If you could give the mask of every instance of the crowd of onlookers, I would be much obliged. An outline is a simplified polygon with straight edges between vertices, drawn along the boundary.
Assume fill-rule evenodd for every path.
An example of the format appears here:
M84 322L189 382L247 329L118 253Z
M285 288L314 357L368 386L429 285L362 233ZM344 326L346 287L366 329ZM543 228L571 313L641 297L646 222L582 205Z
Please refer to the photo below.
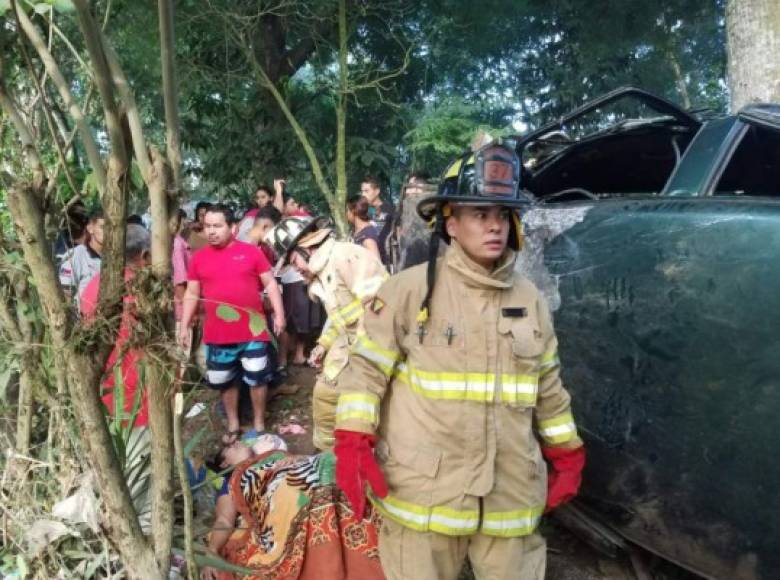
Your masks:
M215 333L215 324L221 324L230 331L216 341L221 345L242 343L235 331L240 325L224 325L224 316L209 305L232 293L258 291L259 311L264 313L267 331L274 334L271 352L252 351L264 372L255 374L262 382L275 385L285 381L288 366L312 364L307 357L309 347L313 345L325 324L325 314L321 305L310 298L302 275L292 266L274 268L278 261L273 248L265 239L269 231L285 217L311 217L311 210L285 191L285 180L275 179L272 186L260 185L254 193L254 204L237 220L231 208L221 203L198 202L191 217L182 209L178 210L176 231L172 243L172 274L177 338L184 349L194 360L213 386L215 377L237 380L241 369L234 369L226 362L231 356L223 350L203 347L211 342L203 334ZM88 214L83 204L77 203L68 208L68 222L55 243L55 254L61 286L87 320L94 316L103 248L105 219L100 209ZM346 218L352 229L352 241L364 247L387 265L389 260L386 241L393 225L393 205L382 196L378 180L368 177L361 183L361 193L349 198L345 211ZM251 272L256 282L242 286L242 273L225 260L226 253L215 254L214 279L208 279L210 248L219 248L213 234L221 223L225 225L223 234L230 243L236 241L258 248L262 258ZM150 250L149 221L144 217L134 214L127 218L126 280L132 277L134 270L148 262ZM137 356L121 364L126 391L135 393ZM188 286L193 280L198 282L198 304L189 317L185 315L185 298ZM283 314L276 312L268 287L275 284L279 287ZM242 352L235 355L244 359L243 379L247 385L254 384L246 369L247 353ZM128 338L130 321L120 329L119 347ZM142 425L146 421L144 404L140 419ZM255 261L255 253L249 252L246 260ZM262 419L254 423L258 429L262 428ZM118 349L110 362L114 364L119 353ZM222 356L225 360L220 363L214 356ZM207 225L208 215L215 224Z

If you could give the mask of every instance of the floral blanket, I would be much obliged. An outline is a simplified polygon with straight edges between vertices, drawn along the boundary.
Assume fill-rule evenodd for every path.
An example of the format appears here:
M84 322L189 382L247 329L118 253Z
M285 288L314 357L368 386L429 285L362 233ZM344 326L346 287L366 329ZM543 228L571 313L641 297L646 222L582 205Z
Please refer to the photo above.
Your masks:
M256 457L236 467L231 477L229 488L240 515L237 527L220 553L228 562L254 570L255 574L246 578L269 580L339 580L343 579L366 580L384 580L379 560L378 549L379 516L372 511L370 516L361 521L357 521L346 499L335 484L335 457L329 452L311 456L296 456L278 452L272 452L260 458ZM218 578L225 580L236 578L233 574L222 572Z

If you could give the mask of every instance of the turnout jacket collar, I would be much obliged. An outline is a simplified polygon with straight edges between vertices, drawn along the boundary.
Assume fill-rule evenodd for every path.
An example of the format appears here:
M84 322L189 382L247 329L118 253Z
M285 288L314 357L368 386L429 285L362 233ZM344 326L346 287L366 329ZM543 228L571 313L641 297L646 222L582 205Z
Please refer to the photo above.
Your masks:
M516 253L508 248L500 258L497 265L492 271L480 265L470 258L456 240L453 239L445 255L445 265L463 278L465 283L469 286L493 290L505 290L511 288L514 282L514 267L516 259Z
M326 267L330 258L336 243L334 239L331 237L324 242L316 251L309 261L309 268L313 276L318 276Z

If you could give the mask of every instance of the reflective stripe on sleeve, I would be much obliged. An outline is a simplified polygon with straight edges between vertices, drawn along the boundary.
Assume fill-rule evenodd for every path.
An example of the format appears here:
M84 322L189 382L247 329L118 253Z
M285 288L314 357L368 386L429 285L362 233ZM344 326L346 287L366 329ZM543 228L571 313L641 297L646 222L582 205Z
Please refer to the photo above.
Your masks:
M565 443L577 437L577 431L572 414L568 412L549 419L539 421L539 433L546 443L551 444L558 444Z
M339 396L336 412L336 422L341 423L348 420L356 420L363 421L370 424L375 428L378 424L379 414L379 406L380 402L379 397L371 393L344 393Z
M326 322L324 327L317 342L327 349L329 349L335 341L339 335L339 331L331 321L330 317Z
M332 320L332 324L337 327L343 328L359 320L363 314L364 310L362 302L356 299L351 302L330 315L329 320Z
M553 370L560 365L558 354L557 350L552 350L544 353L540 360L540 376L544 376Z
M388 378L392 376L395 366L401 355L399 352L384 349L371 340L364 334L360 334L352 348L353 353L359 355L371 362L382 371L384 375Z

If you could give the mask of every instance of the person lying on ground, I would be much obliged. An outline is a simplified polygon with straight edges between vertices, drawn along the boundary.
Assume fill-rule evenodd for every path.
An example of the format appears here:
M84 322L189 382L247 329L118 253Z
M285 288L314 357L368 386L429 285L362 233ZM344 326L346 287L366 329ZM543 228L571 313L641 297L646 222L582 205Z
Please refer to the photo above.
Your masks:
M325 580L333 579L380 580L385 579L378 561L378 521L374 514L362 520L356 520L344 497L335 485L335 457L330 453L308 456L288 455L275 440L280 440L278 436L267 434L258 438L253 448L249 448L240 440L222 448L212 464L212 469L224 470L233 467L232 473L226 477L217 499L215 520L207 544L207 550L233 564L253 570L254 574L243 578L270 580L278 579ZM202 580L232 580L236 575L207 567L201 570Z

